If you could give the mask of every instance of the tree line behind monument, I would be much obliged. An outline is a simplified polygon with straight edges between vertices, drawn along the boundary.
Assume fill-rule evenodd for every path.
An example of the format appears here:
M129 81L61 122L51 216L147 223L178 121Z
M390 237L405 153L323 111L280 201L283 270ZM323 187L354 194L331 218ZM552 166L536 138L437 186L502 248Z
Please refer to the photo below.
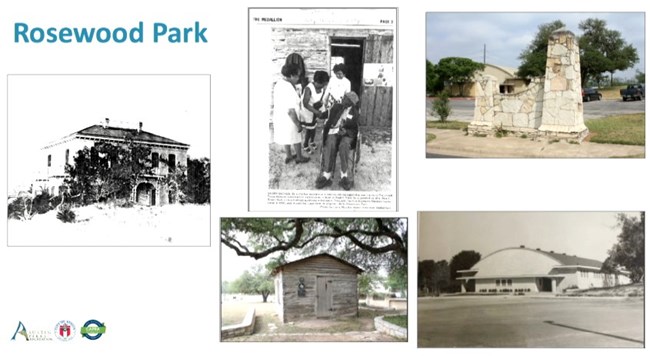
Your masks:
M614 75L615 71L623 71L633 67L639 60L637 49L623 39L619 31L608 29L606 21L595 18L589 18L579 23L578 27L583 32L578 37L581 61L581 83L583 87L592 86L601 87L606 84L606 74L609 74L609 86L615 85ZM438 95L445 89L445 85L455 85L462 89L466 84L473 81L474 75L485 67L483 63L476 62L468 58L456 57L447 57L434 64L427 60L426 67L426 86L427 94ZM549 36L555 31L566 26L562 21L558 20L553 22L539 25L537 34L531 42L518 56L521 62L516 74L520 78L531 78L544 76ZM633 80L645 82L645 73L638 72Z

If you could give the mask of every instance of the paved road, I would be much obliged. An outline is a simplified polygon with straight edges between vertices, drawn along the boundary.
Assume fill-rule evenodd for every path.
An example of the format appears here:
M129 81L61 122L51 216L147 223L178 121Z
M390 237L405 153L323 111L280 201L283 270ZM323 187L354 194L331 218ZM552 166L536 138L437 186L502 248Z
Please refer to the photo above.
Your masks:
M422 298L418 300L418 347L625 347L640 348L644 346L644 311L642 298L619 300L601 298L593 299L580 298L574 299L515 297L444 297L442 298Z
M640 113L645 112L645 101L630 101L624 102L621 100L605 100L601 101L584 102L583 109L584 117L586 120L595 119L618 114L623 114ZM474 109L474 100L451 100L452 113L449 120L470 121L473 119ZM427 98L427 119L438 119L431 116L430 110L432 100Z

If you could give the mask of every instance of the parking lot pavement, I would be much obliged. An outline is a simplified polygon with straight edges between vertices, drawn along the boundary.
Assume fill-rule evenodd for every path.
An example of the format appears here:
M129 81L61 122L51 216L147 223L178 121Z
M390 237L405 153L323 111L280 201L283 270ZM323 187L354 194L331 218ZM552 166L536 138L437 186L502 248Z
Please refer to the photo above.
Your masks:
M644 347L644 310L642 298L633 298L622 300L603 298L595 299L542 299L523 297L498 297L459 298L449 297L418 299L418 347L498 347L502 348L519 347L613 347L640 348Z
M601 101L593 101L583 103L583 115L585 120L596 119L614 115L641 113L645 112L645 100L637 101L605 100ZM475 103L473 99L468 100L450 100L450 103L452 111L449 120L466 121L473 121ZM427 120L438 120L432 115L431 111L432 99L427 97Z

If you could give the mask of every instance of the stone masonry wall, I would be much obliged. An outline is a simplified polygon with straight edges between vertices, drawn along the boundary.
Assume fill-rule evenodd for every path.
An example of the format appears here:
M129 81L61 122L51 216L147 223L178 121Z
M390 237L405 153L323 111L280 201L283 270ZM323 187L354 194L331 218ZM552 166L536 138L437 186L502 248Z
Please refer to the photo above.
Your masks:
M498 83L493 76L483 76L477 84L477 93L475 107L474 120L469 127L470 133L485 133L500 129L517 132L534 132L541 123L541 117L543 94L543 85L541 79L533 79L524 91L513 94L502 94L498 92Z
M492 133L499 129L520 133L530 133L553 137L571 138L581 140L587 135L588 130L584 124L581 88L579 48L574 34L564 28L553 32L549 39L545 78L534 78L524 91L513 94L499 94L497 78L490 76L482 76L477 83L474 118L468 128L469 134L484 133Z
M408 331L407 329L383 320L384 316L379 316L374 319L375 327L376 330L394 337L402 339L407 339L408 335Z
M557 134L566 135L577 134L577 136L586 135L587 129L584 124L583 111L579 48L574 34L564 28L552 33L549 39L544 87L544 93L542 117L542 123L539 130L548 134Z

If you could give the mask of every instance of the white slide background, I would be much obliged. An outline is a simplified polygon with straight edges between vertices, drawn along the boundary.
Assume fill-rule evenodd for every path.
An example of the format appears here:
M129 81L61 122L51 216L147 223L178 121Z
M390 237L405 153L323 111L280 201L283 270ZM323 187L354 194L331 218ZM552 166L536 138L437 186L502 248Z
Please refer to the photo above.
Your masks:
M5 120L0 125L0 137L7 138L7 74L211 74L212 247L157 248L135 247L9 247L0 242L0 355L155 355L303 354L362 353L383 355L406 354L547 354L550 350L441 350L417 349L416 273L417 259L417 210L455 211L510 210L572 211L649 210L649 164L647 159L593 160L454 159L426 160L424 150L424 104L425 12L435 11L647 11L647 3L635 1L615 3L611 1L574 2L550 0L542 2L471 1L457 2L431 1L402 2L390 1L267 2L246 0L233 2L189 1L140 2L119 0L94 2L65 0L63 1L5 1L0 4L0 111ZM409 343L299 344L219 343L219 299L220 253L217 224L221 216L258 216L247 211L247 152L248 128L247 105L247 7L268 6L280 7L323 6L398 7L398 93L398 212L384 215L408 217L411 222ZM16 21L44 27L133 27L140 21L145 22L145 43L131 44L14 44L13 25ZM9 342L20 320L32 329L47 329L63 319L74 320L78 329L85 320L96 319L107 324L107 334L97 341L77 340L70 342L23 343ZM180 27L192 26L196 20L207 28L208 44L184 44L152 43L150 35L154 21ZM7 199L7 146L0 143L0 193ZM552 350L561 353L611 354L611 350ZM296 216L292 213L277 213L272 216ZM321 213L317 216L341 216L335 213ZM6 220L2 219L2 231L6 232ZM30 140L29 132L24 132L24 140ZM0 209L6 217L6 204ZM370 212L357 216L375 216Z

